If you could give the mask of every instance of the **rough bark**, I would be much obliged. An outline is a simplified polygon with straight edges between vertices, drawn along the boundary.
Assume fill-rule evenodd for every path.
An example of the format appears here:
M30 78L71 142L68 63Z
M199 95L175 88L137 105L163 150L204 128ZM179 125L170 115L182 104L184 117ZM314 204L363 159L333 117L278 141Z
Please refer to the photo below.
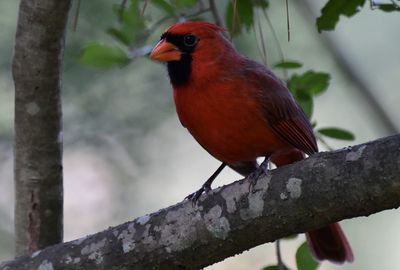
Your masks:
M244 179L214 190L210 194L201 196L197 207L192 207L191 202L182 202L154 213L140 217L132 221L74 241L49 247L30 256L23 256L0 265L0 270L47 269L199 269L258 245L290 235L307 231L347 218L369 215L376 212L400 206L400 134L365 144L347 148L337 151L317 154L303 161L271 171L268 176L262 176L258 181L253 191L249 193L249 183Z
M62 62L67 18L71 0L21 0L19 9L19 13L12 70L15 86L15 190L16 194L15 213L16 254L21 255L62 241L63 231L62 144L61 104L60 98Z

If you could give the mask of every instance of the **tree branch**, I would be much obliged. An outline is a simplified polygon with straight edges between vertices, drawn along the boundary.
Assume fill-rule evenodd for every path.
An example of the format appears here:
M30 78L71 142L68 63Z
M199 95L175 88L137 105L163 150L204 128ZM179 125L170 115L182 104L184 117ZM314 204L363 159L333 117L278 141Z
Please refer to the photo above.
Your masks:
M308 231L347 218L369 215L376 212L400 206L400 134L368 143L331 152L319 153L305 160L271 171L269 175L261 177L250 194L247 180L241 180L214 190L210 194L201 196L197 207L192 207L191 202L182 202L159 211L81 239L47 248L30 256L24 256L0 265L0 270L47 269L199 269L244 251L255 246L297 233Z

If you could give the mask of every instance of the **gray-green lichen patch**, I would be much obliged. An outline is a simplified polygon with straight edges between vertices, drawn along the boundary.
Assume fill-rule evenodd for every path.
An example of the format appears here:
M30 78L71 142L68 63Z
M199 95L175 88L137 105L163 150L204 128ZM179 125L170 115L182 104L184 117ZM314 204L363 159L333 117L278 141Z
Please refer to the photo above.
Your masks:
M47 260L45 260L39 265L38 270L54 270L53 268L53 264Z
M269 187L269 186L272 176L269 172L267 175L258 179L255 185L250 192L248 190L248 208L242 209L240 211L240 215L241 219L246 220L255 218L261 216L263 212L264 206L264 200L263 198L267 191Z
M212 208L211 208L209 212L204 215L204 220L207 230L213 234L216 238L224 239L228 236L230 229L230 225L228 219L225 217L221 217L222 213L222 208L218 205L216 205Z
M221 195L225 200L228 213L232 214L233 213L237 210L236 204L239 200L242 195L249 191L249 183L247 182L239 185L234 185L228 186L223 189L221 193Z
M233 214L237 209L237 204L243 196L249 196L249 203L251 203L252 207L256 207L252 210L256 210L250 215L258 214L261 208L263 208L264 204L263 202L259 204L260 200L262 201L262 195L268 190L272 175L268 174L263 177L260 177L257 181L254 187L253 186L252 190L256 191L249 194L250 188L250 182L246 181L239 185L233 185L225 187L222 191L221 195L225 200L228 213ZM250 216L247 215L248 210L245 210L241 215L243 214L246 218Z
M37 114L40 110L40 107L35 103L37 102L30 102L26 104L25 107L27 113L33 116Z
M240 209L240 215L241 219L246 220L255 218L261 216L264 208L263 192L259 191L253 193L249 193L248 199L249 207L244 209Z
M64 263L67 264L76 264L80 262L82 260L79 257L73 258L69 255L68 254L65 258Z
M106 238L105 238L100 241L96 242L86 246L82 248L81 253L83 255L88 255L88 259L95 261L96 264L98 264L102 263L103 259L103 256L101 250L105 245L107 240Z
M131 223L127 226L129 227L125 230L124 230L119 234L118 239L122 241L122 249L124 253L127 253L131 251L135 248L136 244L134 240L134 235L136 231L136 230L133 223Z
M346 154L346 161L355 161L359 159L362 155L363 152L367 146L365 145L364 145L360 147L355 151L352 151Z
M150 220L150 216L149 215L145 215L143 216L138 218L137 221L140 225L144 225L145 224Z
M290 197L290 198L295 199L300 198L302 191L301 187L302 181L301 179L297 178L289 178L289 179L286 185L286 189Z
M151 225L152 224L147 224L145 227L144 231L142 235L143 241L142 239L142 243L149 246L153 246L157 244L156 243L155 239L149 232Z
M160 240L163 246L164 246L173 252L182 250L189 246L197 236L196 232L197 228L197 223L202 220L201 216L201 212L197 209L193 208L191 202L187 202L181 207L174 211L169 211L166 217L166 222L165 226L161 232L161 238Z

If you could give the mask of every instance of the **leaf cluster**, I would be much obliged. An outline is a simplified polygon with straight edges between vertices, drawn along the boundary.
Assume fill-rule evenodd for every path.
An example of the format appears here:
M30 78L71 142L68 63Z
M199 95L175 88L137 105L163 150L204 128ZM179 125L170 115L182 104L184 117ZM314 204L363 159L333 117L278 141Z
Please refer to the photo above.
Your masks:
M287 82L287 86L309 119L311 120L313 114L314 104L314 98L326 92L328 88L330 80L330 74L322 72L318 72L311 70L301 73L293 73ZM335 127L330 127L326 128L319 128L314 130L318 135L341 140L354 140L355 136L351 132L341 128ZM303 64L297 61L284 61L274 65L274 68L279 69L293 70L301 68ZM315 129L316 124L315 122L314 127Z

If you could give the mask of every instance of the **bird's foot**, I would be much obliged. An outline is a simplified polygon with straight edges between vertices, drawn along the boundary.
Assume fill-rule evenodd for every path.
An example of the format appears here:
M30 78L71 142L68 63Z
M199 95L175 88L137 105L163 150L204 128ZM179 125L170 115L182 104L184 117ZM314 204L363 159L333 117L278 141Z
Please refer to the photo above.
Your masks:
M223 161L222 163L218 168L209 178L202 186L199 190L186 196L184 200L188 199L189 200L192 202L193 206L195 205L200 197L204 192L207 193L211 190L211 185L214 180L224 168L226 165Z
M192 202L193 206L195 205L200 197L203 193L209 193L207 192L211 191L211 183L205 182L200 189L195 192L190 194L187 196L186 196L184 200L186 200L186 199Z
M250 174L247 179L248 179L249 183L249 193L252 192L253 192L254 188L257 183L258 180L262 174L268 175L269 174L270 166L270 159L268 158L266 158L257 169Z
M258 179L264 172L261 168L259 168L257 169L249 175L247 179L248 179L249 183L249 193L253 192L254 188L257 183Z

